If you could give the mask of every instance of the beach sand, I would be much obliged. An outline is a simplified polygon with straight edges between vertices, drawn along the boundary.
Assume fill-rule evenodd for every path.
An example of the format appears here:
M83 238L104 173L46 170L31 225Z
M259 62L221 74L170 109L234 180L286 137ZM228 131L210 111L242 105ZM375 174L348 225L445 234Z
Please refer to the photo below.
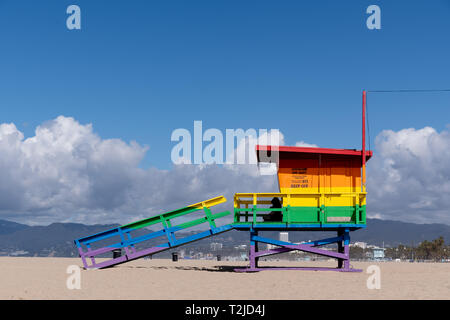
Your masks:
M138 260L107 269L97 270L85 270L81 268L81 289L68 289L66 284L69 276L66 269L71 265L82 266L80 258L0 257L0 299L174 299L180 300L191 299L235 299L239 300L300 299L450 299L450 263L369 262L352 262L353 267L363 269L362 273L351 273L328 271L301 271L289 270L266 271L254 273L241 273L231 272L233 266L247 266L248 262L213 261L207 260L181 260L174 262L168 259ZM259 264L263 266L313 266L317 265L335 267L336 262L309 262L267 261ZM367 279L371 276L366 271L370 265L380 266L380 289L367 289Z

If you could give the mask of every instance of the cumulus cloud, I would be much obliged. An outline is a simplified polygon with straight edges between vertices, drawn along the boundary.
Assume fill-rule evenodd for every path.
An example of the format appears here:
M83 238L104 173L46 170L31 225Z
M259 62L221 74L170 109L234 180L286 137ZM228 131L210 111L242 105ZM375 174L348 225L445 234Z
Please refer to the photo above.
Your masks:
M0 159L0 168L3 178L0 182L0 212L4 215L14 213L15 217L22 215L32 220L41 216L52 216L57 213L59 219L70 220L72 214L79 212L105 211L118 206L127 200L125 190L132 186L136 174L137 166L144 156L147 149L134 142L128 144L118 139L103 140L94 133L91 125L82 125L73 119L61 116L36 128L35 136L25 139L22 133L12 124L0 124L0 151L3 155Z
M300 147L309 147L318 148L318 145L314 144L310 144L303 141L298 141L300 142L296 142L295 146Z
M274 192L278 190L276 175L264 175L255 164L227 165L200 165L176 164L169 171L156 168L142 169L139 165L149 148L132 141L127 143L119 139L103 139L96 134L90 124L83 125L72 118L60 116L37 127L34 136L27 138L12 124L0 124L0 173L0 218L33 224L45 224L57 221L91 223L126 223L224 194L230 201L219 209L232 210L232 199L235 192ZM368 215L374 217L424 223L450 223L450 133L446 131L438 132L434 128L427 127L418 130L406 129L395 132L388 130L381 132L376 139L375 156L368 162ZM243 153L248 157L255 157L254 144L267 144L274 132L268 132L267 136L251 137L238 141L232 157L237 157ZM279 145L284 145L284 136L277 131ZM300 141L296 145L317 146Z
M445 223L450 224L450 133L446 131L438 132L429 126L421 129L404 129L396 132L391 130L382 131L376 138L376 152L372 160L368 162L368 209L369 213L383 218L422 223Z
M26 139L14 124L0 124L0 171L2 175L0 182L0 217L33 224L42 224L58 221L67 221L89 223L99 223L114 222L125 223L223 194L232 198L234 192L276 191L276 176L262 177L248 167L237 171L233 166L199 165L178 164L170 170L160 170L156 168L144 169L138 167L148 148L134 142L126 143L119 139L102 139L93 131L92 124L83 125L72 118L60 116L37 127L35 135Z

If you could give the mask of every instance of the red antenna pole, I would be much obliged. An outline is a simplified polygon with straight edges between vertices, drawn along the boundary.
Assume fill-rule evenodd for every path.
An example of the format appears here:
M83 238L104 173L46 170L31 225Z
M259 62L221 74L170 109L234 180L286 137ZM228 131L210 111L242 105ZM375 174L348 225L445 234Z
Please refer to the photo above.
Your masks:
M366 92L367 91L363 90L363 94L362 115L362 192L365 192L366 178L366 167L365 169L366 163L366 159L365 144L366 140L365 133L365 125L366 119L365 121L366 109Z

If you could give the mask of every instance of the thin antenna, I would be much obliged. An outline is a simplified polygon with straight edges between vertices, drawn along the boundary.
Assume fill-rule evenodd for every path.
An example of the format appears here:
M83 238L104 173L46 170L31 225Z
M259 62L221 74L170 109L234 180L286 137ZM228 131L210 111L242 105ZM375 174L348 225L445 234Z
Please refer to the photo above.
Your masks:
M371 147L371 143L370 126L369 112L368 101L368 95L366 95L366 108L365 113L366 117L367 133L368 150L372 150Z
M366 99L366 92L367 91L363 90L363 94L362 113L362 182L361 191L365 193L366 177L366 167L365 169L366 163L365 141L366 140L365 135L365 125Z

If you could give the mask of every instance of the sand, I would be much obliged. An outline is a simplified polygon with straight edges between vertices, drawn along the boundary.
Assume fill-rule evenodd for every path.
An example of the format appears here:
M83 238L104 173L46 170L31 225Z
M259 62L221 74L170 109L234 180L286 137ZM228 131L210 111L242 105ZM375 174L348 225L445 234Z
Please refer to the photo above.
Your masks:
M66 284L68 278L67 267L71 265L81 266L81 260L77 258L41 258L19 257L0 257L0 299L175 299L179 300L192 299L242 299L247 300L290 299L450 299L450 263L369 262L352 262L353 267L363 269L363 273L349 273L326 271L299 271L289 270L252 273L239 273L231 272L232 266L246 266L247 262L212 261L204 260L180 260L176 262L164 259L138 260L112 268L99 270L80 270L80 289L68 289ZM276 261L260 263L261 265L282 266L312 266L317 265L334 267L336 262L301 262ZM371 274L365 272L371 264L380 267L380 289L368 289L367 280Z

